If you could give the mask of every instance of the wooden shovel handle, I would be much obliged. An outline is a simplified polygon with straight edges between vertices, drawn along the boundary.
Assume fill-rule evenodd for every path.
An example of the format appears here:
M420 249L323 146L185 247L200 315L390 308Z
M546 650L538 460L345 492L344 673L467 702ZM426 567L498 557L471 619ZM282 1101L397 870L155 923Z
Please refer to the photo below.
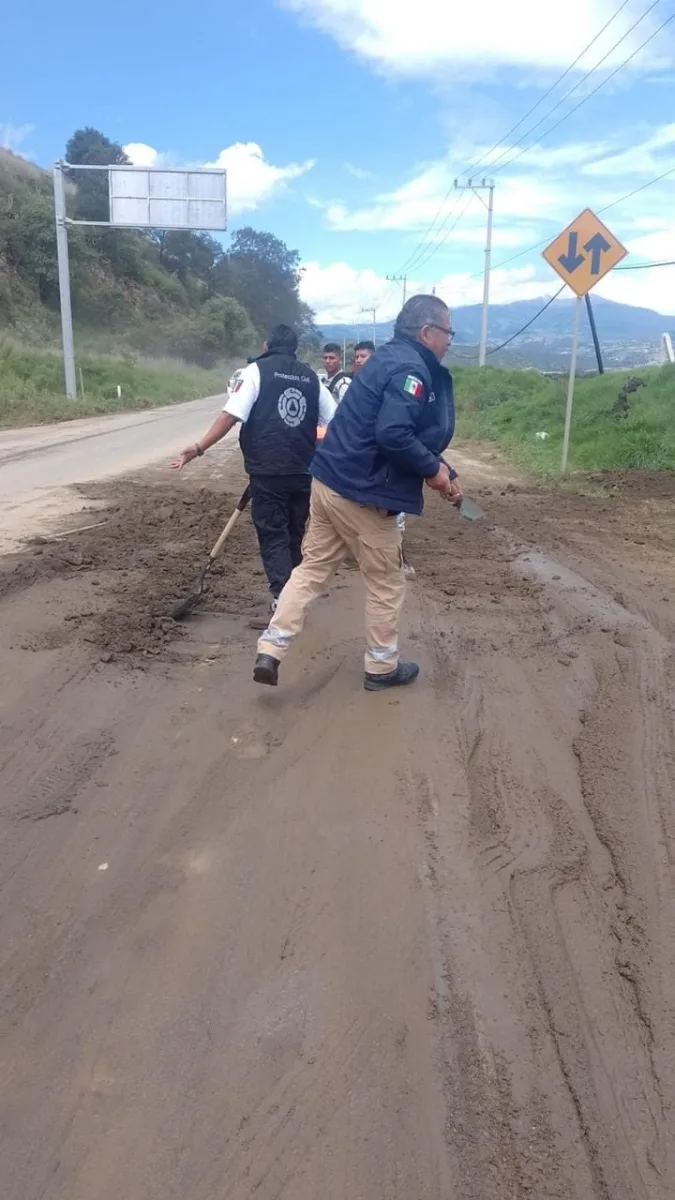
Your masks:
M251 495L251 489L248 484L230 518L213 547L210 553L209 557L212 561L217 557L240 516L249 503Z

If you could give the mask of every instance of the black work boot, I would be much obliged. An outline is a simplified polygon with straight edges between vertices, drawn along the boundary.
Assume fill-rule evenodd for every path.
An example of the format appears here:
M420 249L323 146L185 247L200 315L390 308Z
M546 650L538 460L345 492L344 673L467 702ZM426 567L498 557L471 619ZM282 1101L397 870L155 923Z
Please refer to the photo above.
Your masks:
M254 667L253 678L255 682L271 686L277 686L278 680L279 661L270 655L264 654L258 654L255 661Z
M364 689L371 691L379 691L394 687L407 685L415 681L420 673L418 664L411 662L400 662L395 670L387 674L374 674L366 673L364 677Z

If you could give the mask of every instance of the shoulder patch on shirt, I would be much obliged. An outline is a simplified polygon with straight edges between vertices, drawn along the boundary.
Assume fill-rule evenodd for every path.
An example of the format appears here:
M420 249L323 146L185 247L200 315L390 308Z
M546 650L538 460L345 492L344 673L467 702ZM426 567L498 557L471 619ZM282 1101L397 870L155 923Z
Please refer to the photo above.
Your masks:
M239 391L243 385L244 380L240 377L236 382L233 388L233 394Z
M424 386L421 380L413 375L408 375L403 386L403 390L418 399L422 397L424 390Z

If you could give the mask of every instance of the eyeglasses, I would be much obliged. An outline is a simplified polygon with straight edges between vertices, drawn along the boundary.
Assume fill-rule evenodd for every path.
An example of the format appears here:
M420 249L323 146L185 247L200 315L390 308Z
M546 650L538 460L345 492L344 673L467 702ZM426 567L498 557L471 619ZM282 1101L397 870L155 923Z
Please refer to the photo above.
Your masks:
M455 335L455 331L451 328L445 327L432 322L428 322L427 326L435 328L447 335L449 341L452 341Z

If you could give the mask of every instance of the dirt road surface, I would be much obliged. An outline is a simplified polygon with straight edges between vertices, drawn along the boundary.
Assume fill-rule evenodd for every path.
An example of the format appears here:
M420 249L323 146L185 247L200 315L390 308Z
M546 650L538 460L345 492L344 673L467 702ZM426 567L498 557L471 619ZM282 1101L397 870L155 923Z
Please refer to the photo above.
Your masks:
M405 643L424 669L419 685L399 695L362 692L361 588L357 572L346 568L316 607L275 692L251 684L253 640L245 618L265 595L249 519L241 520L200 611L181 632L165 615L189 586L242 481L216 470L171 481L165 472L94 485L84 495L106 525L28 549L0 565L0 1174L3 1200L582 1200L671 1200L675 1193L675 974L674 483L671 475L591 480L578 492L547 491L509 481L494 461L463 461L464 487L487 509L487 521L469 525L432 496L424 520L410 522L406 552L418 571L406 604Z
M78 496L71 487L95 477L100 480L143 468L148 463L166 460L206 429L222 406L225 396L219 395L188 403L149 410L0 432L0 506L3 516L0 532L0 553L17 548L23 538L62 526L63 520L82 509ZM220 456L236 443L231 437L214 452Z

